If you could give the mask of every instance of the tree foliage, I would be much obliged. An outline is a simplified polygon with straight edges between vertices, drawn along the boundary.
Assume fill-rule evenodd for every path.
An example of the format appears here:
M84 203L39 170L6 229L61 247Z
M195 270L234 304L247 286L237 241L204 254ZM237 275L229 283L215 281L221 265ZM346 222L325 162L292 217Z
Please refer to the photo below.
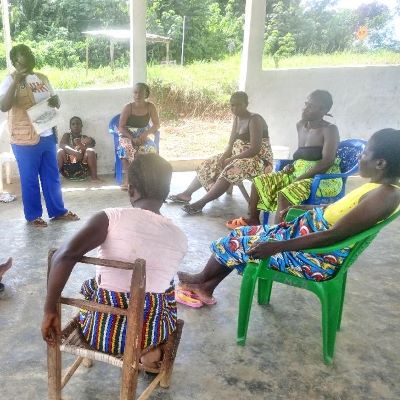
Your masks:
M265 53L271 55L278 65L280 59L296 53L306 54L329 53L355 48L359 50L375 48L398 48L399 44L394 41L389 23L392 17L389 9L378 1L367 1L355 10L334 8L338 0L268 0L266 6ZM40 66L44 63L61 67L73 66L85 62L85 38L81 31L92 29L129 27L129 2L125 0L9 0L11 11L11 31L14 42L25 42L33 47ZM148 0L147 31L153 33L171 37L172 41L170 48L172 59L180 60L184 16L186 20L184 53L185 61L219 59L230 53L236 53L241 50L243 34L245 0ZM109 65L109 45L108 40L91 40L90 52L91 66ZM115 48L116 65L127 65L129 58L129 46L127 42L117 44ZM152 44L147 46L149 61L160 62L165 56L165 46L160 44ZM369 38L361 43L355 40L355 33L360 26L367 26ZM397 0L399 16L400 14L400 0Z

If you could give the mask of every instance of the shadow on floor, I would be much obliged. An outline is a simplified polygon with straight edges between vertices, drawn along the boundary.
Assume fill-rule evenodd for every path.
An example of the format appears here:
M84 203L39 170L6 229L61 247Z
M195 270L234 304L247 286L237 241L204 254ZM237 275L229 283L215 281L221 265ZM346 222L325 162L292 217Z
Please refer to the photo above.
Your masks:
M399 222L395 222L383 232L350 270L341 332L337 336L335 360L333 366L325 366L322 360L320 308L317 298L308 292L278 284L274 287L270 307L253 306L247 343L244 348L236 345L236 324L240 278L232 273L216 291L217 305L196 310L179 307L179 316L186 321L170 389L158 389L152 398L169 400L248 399L400 399L398 379L400 372L400 346L398 338L400 329L399 280L393 278L393 271L398 265L397 251ZM128 195L115 187L112 178L106 178L103 186L89 186L85 183L65 183L65 202L67 207L81 215L82 221L67 223L50 223L47 229L37 229L27 226L23 218L20 200L7 204L0 204L1 259L14 256L14 266L3 279L6 289L0 301L0 383L2 398L42 400L47 398L46 347L40 336L40 325L46 285L46 255L49 247L58 246L69 237L94 213L106 207L129 207ZM165 205L162 212L177 223L188 234L190 250L181 268L190 271L200 270L209 256L209 241L227 233L224 223L226 219L245 214L246 204L236 188L232 197L225 195L208 206L202 215L190 217L184 214L177 205ZM64 391L63 399L89 400L118 398L120 369L97 363L90 369L80 368ZM78 265L68 284L67 293L75 293L84 279L94 273L93 269ZM182 190L193 177L193 173L174 173L172 194ZM358 179L351 179L349 187L353 188L362 182Z

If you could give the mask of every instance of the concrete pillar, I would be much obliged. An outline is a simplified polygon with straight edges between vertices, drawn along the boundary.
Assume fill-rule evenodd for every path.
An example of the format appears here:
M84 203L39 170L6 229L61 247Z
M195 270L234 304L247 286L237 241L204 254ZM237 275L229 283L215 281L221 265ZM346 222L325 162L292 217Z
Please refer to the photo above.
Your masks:
M246 3L243 48L241 63L239 86L240 90L246 91L249 85L249 80L256 80L258 75L262 69L262 63L264 40L265 25L266 5L266 0L247 0Z
M146 49L146 20L147 0L130 0L130 27L131 31L130 46L130 80L131 86L137 82L146 82L147 78Z
M12 47L12 43L10 31L9 15L9 11L8 0L1 0L2 13L3 31L4 40L6 57L7 70L10 72L13 69L12 64L10 59L10 55L9 55Z

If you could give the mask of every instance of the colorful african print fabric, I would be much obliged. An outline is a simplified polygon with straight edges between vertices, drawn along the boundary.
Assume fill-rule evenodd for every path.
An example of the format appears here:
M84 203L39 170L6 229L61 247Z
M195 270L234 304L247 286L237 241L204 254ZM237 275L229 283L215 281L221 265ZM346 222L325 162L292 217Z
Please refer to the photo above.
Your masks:
M235 268L241 274L250 258L246 253L250 248L256 244L273 240L280 241L291 239L312 233L328 230L329 226L323 216L323 208L316 208L306 212L297 218L290 222L284 222L278 225L272 226L249 226L238 228L232 231L229 236L223 237L211 243L210 248L218 262L230 268ZM287 251L271 256L269 268L310 280L320 281L332 278L338 270L348 255L350 250L348 247L328 254L309 254L302 251Z
M89 174L89 170L87 162L77 161L77 157L70 154L66 154L66 161L60 171L61 174L66 178L75 181L79 181L86 180ZM80 147L76 145L81 141L82 138L89 138L85 135L81 135L75 138L70 131L69 133L68 138L68 145L76 150L80 151Z
M258 176L252 180L257 190L259 197L258 209L268 211L276 211L278 195L280 193L293 205L298 205L309 198L311 189L312 179L305 179L297 181L295 179L310 170L319 161L308 161L299 159L293 163L294 171L291 173L285 172L284 170ZM328 179L322 180L317 191L317 196L324 197L332 197L338 195L342 188L342 179ZM327 174L340 173L340 159L336 158L334 163L325 173Z
M172 286L163 293L152 293L148 292L145 294L144 315L141 345L143 349L155 347L167 341L169 336L176 330L177 312L175 297L175 288ZM123 354L125 346L126 326L127 321L126 316L95 312L84 310L80 310L79 321L83 336L92 348L110 354ZM104 289L98 287L95 279L91 279L84 282L81 289L81 292L87 300L91 300L101 304L109 305L114 307L126 309L129 303L129 293L120 292L116 292Z
M120 159L125 158L132 162L136 153L158 153L157 147L154 141L148 138L146 140L144 143L138 146L134 146L129 138L119 136L119 145L117 149L117 154ZM150 125L143 128L129 128L130 133L131 131L132 138L139 138L143 132L147 131L150 127Z
M222 177L232 184L236 184L241 182L246 179L253 179L254 177L272 170L273 157L269 139L264 138L262 141L262 145L260 151L256 156L249 158L235 159L225 167L222 167L219 163L222 153L208 159L201 163L197 170L197 176L202 186L208 191L214 185L218 178ZM238 139L233 143L232 156L238 155L249 148L250 144Z

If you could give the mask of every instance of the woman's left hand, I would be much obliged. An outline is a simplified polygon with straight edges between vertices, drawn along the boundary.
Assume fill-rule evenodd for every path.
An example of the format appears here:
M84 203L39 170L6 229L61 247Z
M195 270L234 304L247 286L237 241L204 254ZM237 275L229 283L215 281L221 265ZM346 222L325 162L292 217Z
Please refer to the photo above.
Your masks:
M140 141L140 145L144 145L147 139L147 134L143 134L137 139Z
M57 312L45 312L42 323L41 330L43 339L51 346L55 345L57 341L57 336L61 335L59 316Z
M271 256L281 251L279 247L280 242L278 241L271 241L267 242L259 243L250 248L250 250L245 253L255 259L263 259Z
M60 101L58 95L52 95L47 101L48 105L53 108L58 108L60 104Z

